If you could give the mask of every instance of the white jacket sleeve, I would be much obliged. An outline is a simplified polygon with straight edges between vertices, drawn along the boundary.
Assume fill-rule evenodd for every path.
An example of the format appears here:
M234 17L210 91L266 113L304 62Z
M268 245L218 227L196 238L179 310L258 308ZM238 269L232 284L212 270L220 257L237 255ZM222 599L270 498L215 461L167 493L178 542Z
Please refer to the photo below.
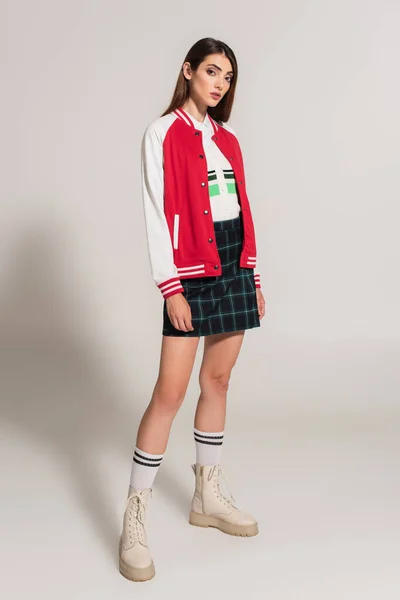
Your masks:
M259 255L257 251L257 262L256 267L254 270L254 279L256 288L261 288L261 284L260 273L258 268L259 260ZM236 138L237 136L235 132L235 131L231 126L224 123L223 127L233 134ZM257 243L257 239L255 223L254 226L256 239L256 243ZM242 158L242 163L243 161L243 156Z
M152 277L165 299L173 295L184 291L179 278L177 269L174 263L171 238L164 210L164 180L163 157L163 146L161 136L154 124L150 124L145 131L142 142L141 158L142 191L148 248Z

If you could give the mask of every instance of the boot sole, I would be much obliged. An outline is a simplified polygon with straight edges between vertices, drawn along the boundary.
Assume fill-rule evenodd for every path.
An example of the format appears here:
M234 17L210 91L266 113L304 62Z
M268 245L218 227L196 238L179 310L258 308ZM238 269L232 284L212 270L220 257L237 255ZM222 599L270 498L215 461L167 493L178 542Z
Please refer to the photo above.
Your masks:
M153 561L148 567L142 568L136 568L131 566L124 562L120 555L119 560L119 570L121 574L128 580L138 582L147 581L151 579L155 576L155 569Z
M257 522L252 525L236 525L211 516L205 515L191 511L190 513L189 522L192 525L205 528L210 527L214 527L227 534L236 536L251 537L257 535L259 531Z
M138 582L147 581L151 579L155 576L155 570L153 562L149 567L143 568L135 568L130 566L125 563L120 558L119 565L119 570L122 575L128 580Z

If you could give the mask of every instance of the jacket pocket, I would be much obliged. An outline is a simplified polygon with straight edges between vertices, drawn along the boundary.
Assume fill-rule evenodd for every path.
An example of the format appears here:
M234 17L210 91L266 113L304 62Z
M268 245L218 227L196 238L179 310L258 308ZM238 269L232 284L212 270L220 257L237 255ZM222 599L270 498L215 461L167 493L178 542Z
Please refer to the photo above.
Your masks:
M174 217L173 237L173 247L174 249L178 249L179 237L179 214L175 214Z

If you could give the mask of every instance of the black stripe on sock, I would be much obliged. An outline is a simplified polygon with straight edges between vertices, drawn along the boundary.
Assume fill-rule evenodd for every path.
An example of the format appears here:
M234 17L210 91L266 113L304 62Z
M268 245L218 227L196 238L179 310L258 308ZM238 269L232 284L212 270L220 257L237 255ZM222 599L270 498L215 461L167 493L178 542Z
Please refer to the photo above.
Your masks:
M135 455L133 458L133 461L141 465L151 467L156 467L160 466L161 462L157 464L151 463L150 464L144 463L136 459Z
M208 439L223 439L224 435L217 436L211 435L207 435L199 434L195 432L194 431L194 436Z
M204 441L206 440L195 439L196 442L204 444L213 445L222 445L223 443L222 441L220 442Z
M137 457L143 460L155 462L161 461L162 460L162 456L161 458L150 458L142 455L135 450L134 453Z

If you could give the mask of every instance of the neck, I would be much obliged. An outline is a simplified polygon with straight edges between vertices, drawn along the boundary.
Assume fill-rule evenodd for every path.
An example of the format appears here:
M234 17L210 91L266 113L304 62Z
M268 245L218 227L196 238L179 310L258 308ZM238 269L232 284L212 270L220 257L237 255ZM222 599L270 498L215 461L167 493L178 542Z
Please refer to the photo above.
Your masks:
M183 109L195 119L200 122L204 122L206 116L207 110L207 106L202 103L201 105L197 104L192 98L189 98L182 107Z

